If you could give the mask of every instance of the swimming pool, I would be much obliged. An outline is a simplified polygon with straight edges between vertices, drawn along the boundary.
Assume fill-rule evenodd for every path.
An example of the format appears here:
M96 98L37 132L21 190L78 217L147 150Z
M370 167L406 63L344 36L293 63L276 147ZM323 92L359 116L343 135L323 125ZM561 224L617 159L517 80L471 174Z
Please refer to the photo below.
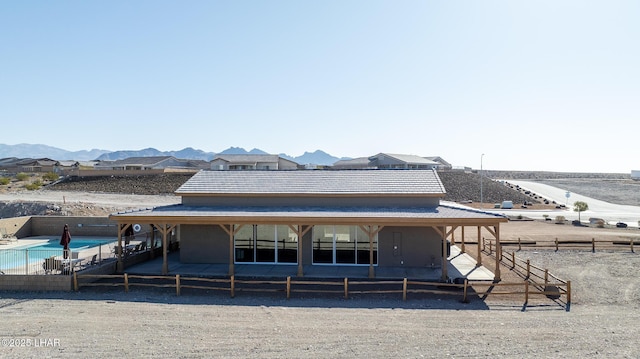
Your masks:
M63 256L63 248L59 243L59 239L52 239L48 237L41 236L22 239L24 242L34 242L8 249L0 249L0 270L6 274L28 274L42 270L41 266L45 258ZM69 246L71 252L79 252L87 250L91 250L89 254L97 253L99 251L102 253L109 253L111 248L116 244L118 238L104 237L77 237L73 238ZM99 249L94 247L102 247Z

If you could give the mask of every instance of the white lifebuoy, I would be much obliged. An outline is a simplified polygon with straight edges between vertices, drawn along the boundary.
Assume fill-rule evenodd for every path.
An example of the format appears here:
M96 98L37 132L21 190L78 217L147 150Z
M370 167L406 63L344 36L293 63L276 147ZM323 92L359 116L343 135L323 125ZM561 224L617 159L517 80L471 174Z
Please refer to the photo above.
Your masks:
M141 230L141 225L139 224L134 224L133 226L133 230L136 232L140 232Z

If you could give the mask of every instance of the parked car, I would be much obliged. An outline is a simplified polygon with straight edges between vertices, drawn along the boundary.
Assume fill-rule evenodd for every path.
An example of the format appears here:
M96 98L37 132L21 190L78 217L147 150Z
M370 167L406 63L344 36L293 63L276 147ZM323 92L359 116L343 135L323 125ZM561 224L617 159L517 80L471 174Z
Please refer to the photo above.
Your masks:
M628 225L626 223L622 222L618 222L617 224L616 222L616 227L619 228L627 228Z

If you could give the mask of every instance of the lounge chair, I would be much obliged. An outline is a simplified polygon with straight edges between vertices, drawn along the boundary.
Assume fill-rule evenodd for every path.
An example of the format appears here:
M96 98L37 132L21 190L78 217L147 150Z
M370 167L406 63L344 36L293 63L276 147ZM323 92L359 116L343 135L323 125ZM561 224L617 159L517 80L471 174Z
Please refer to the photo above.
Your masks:
M55 258L57 257L50 257L45 259L43 264L43 268L46 274L52 274L54 271L57 272L64 270L62 260L58 259Z

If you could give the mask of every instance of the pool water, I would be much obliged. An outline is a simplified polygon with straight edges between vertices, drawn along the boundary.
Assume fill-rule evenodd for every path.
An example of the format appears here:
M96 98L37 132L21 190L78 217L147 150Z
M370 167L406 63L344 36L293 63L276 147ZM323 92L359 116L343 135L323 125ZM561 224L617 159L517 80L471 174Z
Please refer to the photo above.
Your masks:
M7 272L15 268L23 268L27 266L35 265L37 269L44 259L53 256L63 256L63 248L59 243L59 239L50 239L46 242L41 242L51 237L32 237L27 240L40 240L35 243L24 245L10 249L0 250L0 271ZM109 244L116 242L118 238L109 238L105 237L93 238L73 238L68 248L73 252L80 251L102 245L108 248Z
M116 239L105 240L87 239L73 239L73 237L69 245L69 249L73 251L77 251L98 246L102 244L106 244L118 240ZM59 244L59 240L52 239L45 243L42 243L24 246L19 247L18 249L50 249L58 249L62 250L62 246Z

